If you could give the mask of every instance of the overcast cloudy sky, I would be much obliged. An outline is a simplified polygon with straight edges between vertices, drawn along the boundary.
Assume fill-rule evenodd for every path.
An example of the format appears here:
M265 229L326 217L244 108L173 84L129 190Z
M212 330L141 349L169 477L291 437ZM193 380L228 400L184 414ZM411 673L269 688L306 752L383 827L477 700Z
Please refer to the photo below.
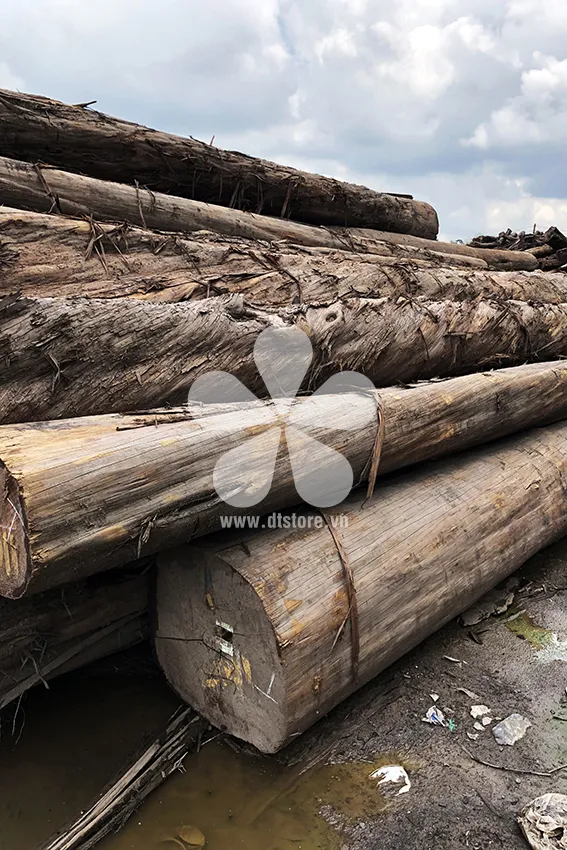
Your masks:
M432 203L440 213L442 237L467 239L478 233L556 224L567 231L567 0L371 0L96 0L2 0L2 24L0 34L0 86L38 93L74 103L96 99L101 110L163 129L208 140L214 135L216 144L390 191L409 192Z

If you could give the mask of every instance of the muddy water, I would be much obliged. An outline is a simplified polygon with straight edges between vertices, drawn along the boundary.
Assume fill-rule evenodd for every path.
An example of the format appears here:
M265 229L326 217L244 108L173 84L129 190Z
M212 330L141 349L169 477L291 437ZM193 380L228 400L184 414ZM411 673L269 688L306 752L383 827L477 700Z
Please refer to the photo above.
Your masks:
M146 801L122 831L99 843L100 850L187 850L180 836L189 834L183 827L196 827L205 837L207 850L338 850L344 844L339 825L353 819L377 815L386 804L369 774L390 760L377 757L376 762L321 766L305 773L282 766L276 759L236 753L218 739L185 760L185 773L176 773ZM0 745L0 850L33 850L88 805L146 738L159 734L178 701L160 679L145 676L127 677L112 675L89 677L82 673L53 684L49 693L41 688L29 695L14 727L4 723ZM339 828L332 828L320 812L331 811Z

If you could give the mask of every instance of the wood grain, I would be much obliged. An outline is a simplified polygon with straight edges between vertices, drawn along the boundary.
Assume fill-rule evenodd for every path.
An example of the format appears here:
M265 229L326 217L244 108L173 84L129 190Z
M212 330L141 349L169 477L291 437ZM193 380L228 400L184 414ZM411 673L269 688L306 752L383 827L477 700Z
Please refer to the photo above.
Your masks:
M332 709L337 704L471 604L537 552L567 532L567 424L561 423L511 438L386 479L368 503L359 492L329 514L352 573L358 609L359 649L356 669L352 657L352 628L342 560L331 532L319 513L308 510L295 512L305 527L214 535L159 557L156 646L161 665L173 689L218 727L248 741L267 753L276 751Z
M224 503L214 489L213 474L217 462L250 438L255 439L255 452L248 464L246 482L237 463L233 480L250 492L263 485L262 465L278 423L270 406L248 405L204 408L201 416L184 408L127 416L113 415L0 427L1 516L0 593L12 597L44 590L163 550L218 529L222 517L246 513ZM352 466L355 483L367 481L377 433L376 407L380 408L384 433L377 471L381 474L462 449L523 429L567 417L567 366L560 362L529 365L419 385L409 388L388 388L372 397L356 394L317 396L294 400L293 427L311 439L304 445L294 442L297 458L295 483L286 451L278 452L271 489L259 506L247 509L254 514L284 509L300 502L297 486L327 461L327 446L340 451Z

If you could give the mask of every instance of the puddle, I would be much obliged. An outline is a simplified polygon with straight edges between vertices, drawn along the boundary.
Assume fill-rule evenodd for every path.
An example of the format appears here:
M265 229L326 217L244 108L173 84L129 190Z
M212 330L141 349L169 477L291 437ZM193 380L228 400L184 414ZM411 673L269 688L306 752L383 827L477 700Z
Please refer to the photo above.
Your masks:
M323 808L331 806L334 822L377 816L388 804L370 774L379 767L393 762L391 758L318 767L302 774L301 767L287 768L273 758L238 753L216 740L185 760L185 773L177 773L148 799L119 834L107 837L97 846L102 850L187 850L179 835L189 835L182 827L195 827L204 834L208 850L340 850L345 841L320 813ZM158 734L178 703L161 679L142 676L126 678L116 675L95 678L75 673L54 684L49 692L39 689L28 696L15 728L21 739L15 743L10 725L3 725L0 747L0 850L30 850L44 841L88 805L146 738Z
M554 639L554 634L551 630L538 626L526 611L522 613L507 621L505 625L509 630L519 638L525 640L538 650L542 650L551 645Z

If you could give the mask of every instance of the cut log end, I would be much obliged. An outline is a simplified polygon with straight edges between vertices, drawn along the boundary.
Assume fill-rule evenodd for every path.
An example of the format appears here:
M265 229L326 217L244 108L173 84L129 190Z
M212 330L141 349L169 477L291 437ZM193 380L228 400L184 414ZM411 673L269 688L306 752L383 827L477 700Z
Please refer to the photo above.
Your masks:
M16 599L24 594L29 578L29 552L27 536L25 511L21 499L17 482L4 465L0 463L0 491L3 495L0 505L0 596Z
M274 753L286 742L288 726L285 701L286 694L276 635L254 588L220 556L195 547L189 563L186 548L162 557L158 581L159 606L156 649L160 663L170 684L183 699L220 729L249 742L263 752ZM214 572L214 587L210 582L210 575Z

